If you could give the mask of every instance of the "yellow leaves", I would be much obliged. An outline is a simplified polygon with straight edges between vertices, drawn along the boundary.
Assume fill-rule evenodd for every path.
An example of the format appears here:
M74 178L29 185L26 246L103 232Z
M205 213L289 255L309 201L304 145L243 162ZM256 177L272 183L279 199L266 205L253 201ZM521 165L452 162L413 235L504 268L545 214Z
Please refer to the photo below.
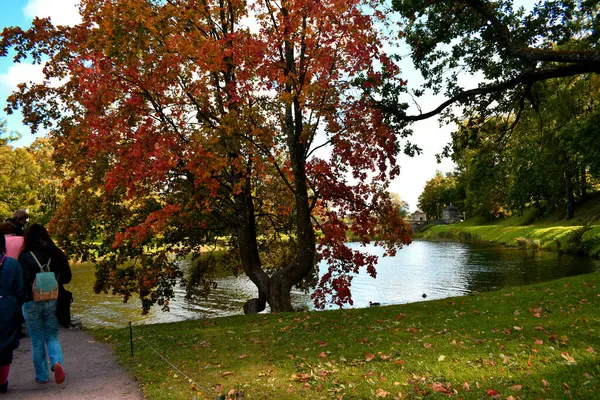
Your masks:
M444 355L440 355L438 358L438 362L443 362L445 360L446 356Z

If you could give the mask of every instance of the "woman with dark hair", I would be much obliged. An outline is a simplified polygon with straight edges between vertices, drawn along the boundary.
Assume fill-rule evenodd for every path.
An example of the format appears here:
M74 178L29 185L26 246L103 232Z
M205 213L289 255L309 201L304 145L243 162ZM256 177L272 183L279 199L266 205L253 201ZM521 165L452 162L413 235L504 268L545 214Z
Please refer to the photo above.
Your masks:
M5 243L4 236L0 234L0 393L6 393L8 386L7 380L13 355L13 351L18 347L19 343L21 327L19 310L24 298L23 274L20 266L16 259L5 256Z
M22 267L25 290L25 302L23 306L23 313L31 341L36 383L47 383L49 379L48 358L57 384L64 382L65 376L63 365L63 355L58 336L59 332L59 325L56 317L57 299L34 301L33 290L36 274L48 270L53 273L59 286L71 282L71 272L66 255L55 245L46 229L41 224L31 224L25 232L23 248L18 260Z

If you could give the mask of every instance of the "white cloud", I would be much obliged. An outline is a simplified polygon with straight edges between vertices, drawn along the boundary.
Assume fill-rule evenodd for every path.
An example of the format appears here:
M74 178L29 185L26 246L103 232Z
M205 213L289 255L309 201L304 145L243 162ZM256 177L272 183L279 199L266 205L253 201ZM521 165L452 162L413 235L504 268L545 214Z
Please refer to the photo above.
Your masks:
M44 80L44 75L42 71L44 66L42 65L36 65L28 63L16 63L9 67L6 73L0 73L0 88L2 92L6 91L10 92L14 91L19 83L33 81L31 82L40 83Z
M32 18L36 16L41 18L50 17L53 24L56 25L75 25L81 22L81 17L78 10L79 0L28 0L24 10L25 15Z

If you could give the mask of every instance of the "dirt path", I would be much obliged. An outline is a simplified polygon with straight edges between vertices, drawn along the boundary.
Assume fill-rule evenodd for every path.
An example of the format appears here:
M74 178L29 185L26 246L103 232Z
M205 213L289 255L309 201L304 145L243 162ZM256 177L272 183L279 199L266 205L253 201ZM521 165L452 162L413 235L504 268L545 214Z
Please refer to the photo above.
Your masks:
M66 381L60 385L55 385L52 372L49 384L39 384L35 383L30 341L28 337L22 339L20 347L14 352L14 358L9 377L9 389L7 395L2 397L8 399L82 399L86 400L105 399L133 399L138 400L143 398L135 381L131 379L125 370L117 364L114 356L109 346L103 343L97 343L92 336L82 330L70 330L61 328L59 337L62 345L65 365Z

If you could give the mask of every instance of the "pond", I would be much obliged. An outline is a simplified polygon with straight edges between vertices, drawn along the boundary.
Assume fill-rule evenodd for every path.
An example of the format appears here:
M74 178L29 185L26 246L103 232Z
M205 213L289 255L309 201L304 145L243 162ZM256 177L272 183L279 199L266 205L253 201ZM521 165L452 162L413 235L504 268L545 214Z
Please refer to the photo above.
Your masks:
M376 280L363 273L354 278L352 288L354 303L353 307L367 307L370 301L387 305L423 301L423 295L429 300L536 283L600 270L600 261L592 259L542 251L529 251L478 244L416 241L397 253L395 257L380 258ZM73 264L73 282L66 287L74 293L73 314L82 319L84 327L124 327L131 321L135 324L148 323L171 322L192 319L201 319L241 314L243 302L257 295L255 286L245 277L227 277L217 279L217 287L205 301L188 301L184 299L184 289L176 288L177 298L170 303L170 312L164 312L157 306L146 315L141 315L139 301L133 298L125 305L120 297L107 294L93 294L94 268L89 264ZM301 292L292 292L295 307L312 309L311 295ZM373 246L363 247L366 252L381 255L384 250ZM351 247L360 248L358 244L352 242Z

